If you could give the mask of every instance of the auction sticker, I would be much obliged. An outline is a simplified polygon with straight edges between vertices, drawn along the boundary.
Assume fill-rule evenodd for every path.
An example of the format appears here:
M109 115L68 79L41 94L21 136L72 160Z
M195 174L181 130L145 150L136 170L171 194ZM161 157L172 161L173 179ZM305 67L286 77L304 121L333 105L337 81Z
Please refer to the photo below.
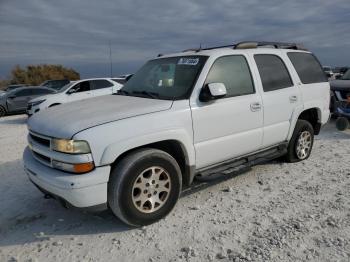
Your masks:
M180 58L178 62L178 65L189 65L194 66L198 64L199 60L199 58Z

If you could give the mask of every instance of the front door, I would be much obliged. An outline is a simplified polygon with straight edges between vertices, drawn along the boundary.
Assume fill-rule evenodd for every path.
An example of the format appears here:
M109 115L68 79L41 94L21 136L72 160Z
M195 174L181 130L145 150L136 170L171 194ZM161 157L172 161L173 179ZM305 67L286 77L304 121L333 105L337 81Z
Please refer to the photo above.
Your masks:
M71 102L79 100L87 99L92 97L91 82L89 81L84 81L80 82L71 87L67 92L67 94L69 94L67 98L67 102Z
M205 84L212 83L224 83L227 93L226 97L214 101L202 103L197 99L191 99L191 105L194 135L194 144L196 152L196 167L201 168L242 155L253 152L261 148L263 136L263 112L261 96L255 89L251 73L246 57L242 55L232 55L218 58L213 64L206 78Z
M7 100L7 105L9 109L10 112L22 111L26 110L28 102L32 99L32 89L28 88L26 88L24 89L18 90L13 92L13 94L8 97Z

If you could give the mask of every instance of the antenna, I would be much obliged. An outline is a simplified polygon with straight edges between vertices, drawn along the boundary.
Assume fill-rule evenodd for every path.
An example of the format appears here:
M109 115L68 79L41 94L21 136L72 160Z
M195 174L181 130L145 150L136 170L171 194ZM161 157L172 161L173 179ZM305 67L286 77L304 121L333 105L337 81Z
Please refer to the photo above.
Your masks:
M113 71L112 56L111 42L109 39L109 53L110 67L110 77L113 77Z

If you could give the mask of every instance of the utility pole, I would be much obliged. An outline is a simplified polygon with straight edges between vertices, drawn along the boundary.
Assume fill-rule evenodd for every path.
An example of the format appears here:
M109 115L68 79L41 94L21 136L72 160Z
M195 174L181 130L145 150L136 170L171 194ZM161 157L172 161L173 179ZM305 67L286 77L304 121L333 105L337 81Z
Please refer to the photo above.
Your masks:
M113 77L113 71L112 56L111 42L109 39L109 53L110 67L110 77Z

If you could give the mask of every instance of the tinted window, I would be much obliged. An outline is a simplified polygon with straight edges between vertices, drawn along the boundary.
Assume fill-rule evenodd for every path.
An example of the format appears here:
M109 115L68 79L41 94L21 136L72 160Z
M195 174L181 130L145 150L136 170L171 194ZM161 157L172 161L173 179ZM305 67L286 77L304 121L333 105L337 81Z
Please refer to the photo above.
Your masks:
M226 88L228 97L232 96L236 96L249 94L254 93L254 86L252 80L250 71L246 59L242 56L227 56L219 58L216 60L211 68L206 80L206 84L213 83L223 83Z
M91 81L93 85L93 89L100 89L110 87L114 86L113 85L113 84L106 80L95 80Z
M303 53L291 52L287 54L297 72L302 83L305 84L313 83L326 82L327 80L320 64L314 55L307 53Z
M280 89L290 87L293 85L292 81L285 65L281 58L275 55L261 54L263 55L255 55L254 57L258 68L262 83L264 91L266 92Z
M90 82L88 81L84 81L82 82L81 82L77 84L70 89L70 93L71 92L74 90L77 94L77 92L81 92L90 91L91 90L90 86Z
M29 89L24 89L19 91L15 93L15 96L28 96L32 95L32 89L27 88Z

